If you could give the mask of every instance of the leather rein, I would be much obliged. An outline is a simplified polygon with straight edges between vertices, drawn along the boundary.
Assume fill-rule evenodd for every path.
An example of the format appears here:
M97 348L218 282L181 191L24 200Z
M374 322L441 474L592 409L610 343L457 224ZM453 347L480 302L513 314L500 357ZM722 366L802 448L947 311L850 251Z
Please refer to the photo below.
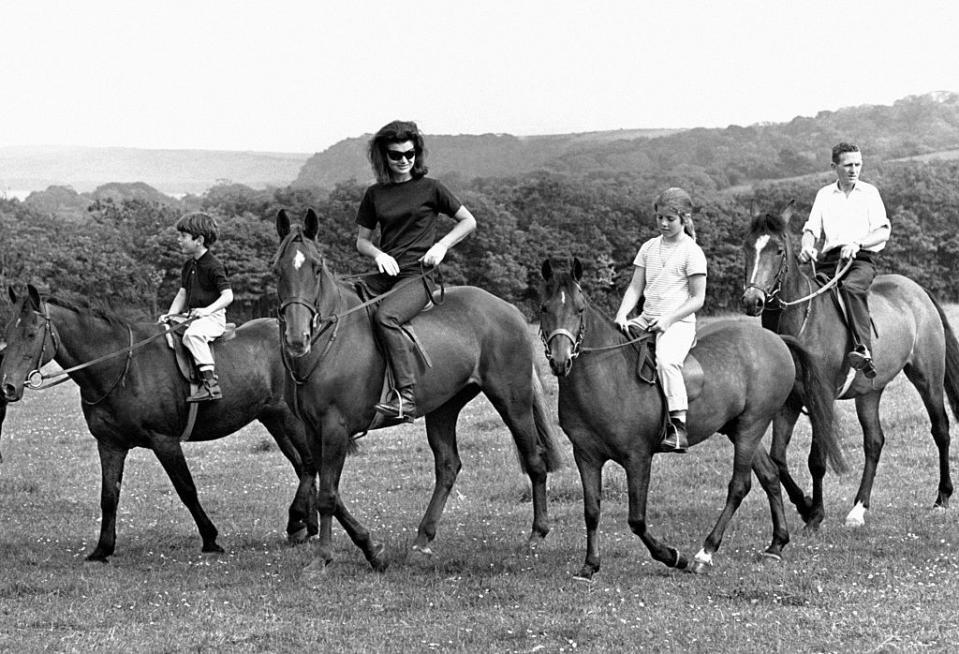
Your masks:
M41 306L42 311L34 312L44 320L44 334L37 357L34 369L29 372L24 385L31 390L46 390L69 380L72 373L126 354L126 361L120 374L104 394L96 400L90 401L81 396L82 403L91 406L101 403L122 383L129 371L135 351L156 340L192 322L196 318L189 318L139 342L135 342L132 328L127 324L130 342L128 347L60 371L48 375L41 372L48 337L53 346L53 352L48 360L54 359L60 348L61 341L49 315L49 305L44 301ZM44 380L57 379L45 384Z

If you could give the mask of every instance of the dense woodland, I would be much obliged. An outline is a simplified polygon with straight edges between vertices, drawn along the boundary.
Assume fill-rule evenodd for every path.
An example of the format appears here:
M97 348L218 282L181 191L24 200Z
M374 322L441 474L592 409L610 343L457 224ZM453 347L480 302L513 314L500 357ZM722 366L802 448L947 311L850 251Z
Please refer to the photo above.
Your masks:
M594 302L611 314L631 274L631 261L641 242L655 235L651 201L666 186L679 185L691 191L700 209L696 218L698 236L709 261L706 313L736 311L743 280L742 241L751 213L781 210L790 200L796 204L796 234L819 187L835 178L828 169L828 146L799 150L799 143L814 128L816 118L800 130L792 123L781 125L776 137L782 147L770 161L745 147L737 164L735 147L722 147L725 130L692 130L648 140L646 156L659 153L661 167L636 166L632 171L577 164L500 177L468 177L455 173L439 174L477 217L480 229L451 252L443 266L446 283L478 285L518 305L531 318L536 314L539 265L548 256L561 263L576 255L585 263L587 290ZM269 263L278 243L272 220L281 207L301 217L309 206L319 213L323 227L320 236L331 269L342 274L369 271L372 263L356 254L354 215L366 183L349 180L336 183L332 189L301 185L263 190L222 182L201 194L174 200L142 184L110 184L82 196L67 188L53 188L24 200L0 200L0 279L4 286L34 283L44 291L73 300L108 301L117 311L154 317L165 310L176 291L181 260L172 226L185 211L204 210L219 218L222 236L214 249L231 274L236 300L229 314L238 321L274 312L273 277ZM861 143L865 156L864 179L879 186L893 225L892 238L879 265L882 271L905 273L933 291L943 301L959 301L959 160L890 160L874 155L851 121L847 139ZM959 95L928 100L920 107L896 104L905 112L895 125L909 118L930 123L943 151L959 147ZM708 166L665 160L671 144L676 153L698 147ZM879 128L867 119L879 110L867 106L859 116L871 134ZM582 162L600 160L593 144L576 155ZM795 157L791 168L782 164L784 148L808 154ZM837 118L829 114L822 130L832 139ZM915 137L915 155L931 149L933 145ZM771 169L788 179L757 179L757 170L769 177ZM9 318L10 303L2 302L0 317ZM907 138L898 135L881 143L902 142ZM621 145L614 144L604 156L612 157ZM799 141L788 141L789 133L799 130ZM703 132L696 146L690 144L695 132ZM773 133L770 125L753 129Z

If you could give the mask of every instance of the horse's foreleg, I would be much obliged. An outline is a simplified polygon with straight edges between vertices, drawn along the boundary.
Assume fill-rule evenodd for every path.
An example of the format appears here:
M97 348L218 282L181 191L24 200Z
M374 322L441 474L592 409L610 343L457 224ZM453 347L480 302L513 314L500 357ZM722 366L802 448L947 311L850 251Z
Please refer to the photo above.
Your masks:
M443 512L450 493L461 468L461 464L456 441L456 420L462 404L457 402L452 404L448 403L440 407L426 416L426 425L428 442L434 457L434 467L435 479L433 492L424 515L419 524L416 537L411 547L413 551L427 555L433 554L429 544L435 539L437 525Z
M101 524L99 540L94 550L85 558L89 561L95 561L106 562L115 551L116 531L116 518L125 460L128 450L115 448L98 439L97 444L99 457L101 465Z
M351 539L361 550L373 569L379 572L384 571L388 565L388 560L385 554L385 548L383 544L372 539L369 531L353 517L346 507L341 498L337 496L337 503L334 515Z
M218 531L203 509L199 501L197 491L179 441L176 437L157 435L151 435L151 446L160 463L168 475L180 499L188 509L195 521L202 540L202 552L209 553L223 553L223 548L216 542Z
M864 436L863 444L865 457L865 461L860 485L855 499L853 508L846 517L846 526L854 527L863 526L865 513L869 507L872 488L885 439L879 419L879 405L883 388L868 394L859 396L855 399L857 414Z
M804 490L793 478L789 470L787 455L787 450L792 437L794 428L801 411L801 404L790 399L781 409L773 420L773 434L770 455L772 460L778 468L780 482L806 525L807 530L816 530L824 517L824 510L821 502L817 505L813 498L805 494Z
M316 503L316 468L306 440L304 425L288 410L267 413L259 418L262 423L272 435L280 450L293 466L299 480L296 494L290 507L287 528L287 537L289 542L295 544L305 542L309 537L318 534L318 527Z
M778 469L760 442L756 450L753 461L753 469L768 497L773 525L773 536L771 544L765 551L765 555L777 560L781 559L782 550L789 541L789 536L779 479Z
M662 543L650 533L646 520L646 510L652 457L650 452L644 451L632 455L629 461L624 464L627 476L628 496L628 522L632 531L640 537L653 558L667 566L683 570L689 566L688 559L677 550Z
M580 475L584 502L584 515L586 530L586 556L583 566L575 576L584 579L591 579L594 574L599 571L601 564L598 535L598 528L601 513L602 473L603 461L596 461L579 448L573 447L574 457Z
M322 573L333 560L332 549L332 521L342 505L337 490L349 445L349 435L345 427L345 422L332 412L324 416L322 427L318 432L312 434L310 440L313 459L319 463L319 485L317 495L317 508L320 516L319 535L312 562L306 568L307 575Z

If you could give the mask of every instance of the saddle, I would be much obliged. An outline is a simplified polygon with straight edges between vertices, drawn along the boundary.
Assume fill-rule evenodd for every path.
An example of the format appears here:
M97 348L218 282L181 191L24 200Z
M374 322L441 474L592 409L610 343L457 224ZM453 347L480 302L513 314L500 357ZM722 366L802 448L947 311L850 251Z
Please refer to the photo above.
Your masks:
M663 418L660 429L660 438L665 436L669 420L669 414L665 394L657 373L655 350L655 334L644 331L635 326L630 326L630 337L640 339L631 345L637 353L637 360L636 377L645 383L656 386L661 401ZM691 352L685 358L682 371L688 399L690 403L701 395L704 384L704 372L702 366Z
M167 345L173 352L177 367L181 375L189 384L190 391L187 396L194 394L198 391L201 382L200 374L192 355L183 344L181 335L174 330L169 330L165 335ZM193 402L188 404L188 416L186 425L179 438L182 443L190 439L198 411L199 403ZM215 355L214 345L236 338L236 323L227 323L224 333L210 342L211 354Z

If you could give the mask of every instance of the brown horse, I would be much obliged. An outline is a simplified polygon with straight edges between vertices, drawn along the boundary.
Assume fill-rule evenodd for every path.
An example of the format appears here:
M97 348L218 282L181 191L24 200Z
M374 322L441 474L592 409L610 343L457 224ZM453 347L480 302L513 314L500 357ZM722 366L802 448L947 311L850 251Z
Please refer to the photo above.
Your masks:
M789 539L777 470L760 441L779 408L789 401L796 384L797 360L803 383L815 388L819 375L808 352L791 339L784 339L756 325L741 321L717 321L699 330L692 354L702 369L701 391L691 393L688 416L689 442L694 446L717 432L725 434L734 445L733 473L724 510L691 564L678 550L666 546L650 533L646 520L646 505L652 456L661 437L664 420L664 402L657 386L639 378L639 352L626 341L615 324L590 305L579 283L583 272L579 260L573 260L570 272L556 272L548 259L543 264L541 329L552 371L559 377L559 422L571 441L583 488L587 541L585 562L577 576L589 578L600 569L598 534L603 466L610 459L623 466L627 476L630 529L641 538L654 559L672 567L700 572L719 548L726 526L751 487L751 469L758 477L770 503L774 536L764 555L778 560ZM816 437L838 470L845 466L832 429L831 399L827 393L822 402L811 402Z
M127 323L110 312L77 307L52 298L43 301L34 287L29 285L27 295L20 300L10 291L17 310L5 336L8 343L0 370L0 388L5 399L13 403L21 398L26 378L52 358L64 368L81 367L69 375L80 388L83 412L89 429L97 441L102 473L101 502L102 518L99 541L87 560L106 561L115 551L117 509L126 454L134 447L149 448L154 452L195 521L202 538L202 552L223 552L216 541L218 532L202 508L179 441L188 419L189 384L183 379L158 323ZM288 537L294 541L317 531L315 504L315 470L302 426L285 402L286 375L276 342L277 321L264 318L248 322L236 330L236 337L216 346L217 368L226 397L200 405L190 440L213 440L229 435L256 419L266 427L294 468L299 479L298 490L289 512ZM82 365L112 354L121 354L89 366Z
M322 572L332 560L331 517L337 517L374 569L381 570L388 564L382 548L348 512L337 489L344 461L356 435L374 426L375 406L383 388L386 363L378 348L366 308L354 288L331 274L314 241L319 227L317 214L309 209L303 227L292 225L285 211L278 212L275 223L281 240L275 260L282 343L294 382L290 387L294 405L305 422L319 466L320 539L308 573ZM412 327L432 366L422 366L416 388L416 402L425 415L427 438L435 459L435 488L412 546L414 550L428 553L441 514L461 466L456 443L456 420L463 406L482 391L508 426L532 485L533 522L528 544L533 547L549 532L546 490L547 472L558 467L559 454L536 373L526 320L514 306L478 288L460 287L446 290L444 301L413 319Z
M933 439L939 451L939 483L934 506L946 508L953 489L949 466L949 422L945 408L944 389L955 415L959 415L959 345L941 307L923 287L900 275L878 275L871 288L868 301L875 330L872 351L878 374L873 380L854 372L844 359L852 343L845 323L830 293L818 293L816 283L800 266L788 229L791 207L781 215L767 214L754 217L744 242L746 285L742 300L746 314L763 316L763 323L782 334L792 335L813 352L827 377L830 392L838 399L854 399L864 439L865 464L853 507L845 519L848 526L861 526L870 503L870 496L885 437L879 420L879 404L885 388L902 370L921 396L931 421ZM790 475L784 453L801 408L791 404L775 419L772 456L779 466L782 482L810 530L818 528L824 516L822 482L825 471L821 452L813 445L808 461L813 487L813 497L806 496Z

